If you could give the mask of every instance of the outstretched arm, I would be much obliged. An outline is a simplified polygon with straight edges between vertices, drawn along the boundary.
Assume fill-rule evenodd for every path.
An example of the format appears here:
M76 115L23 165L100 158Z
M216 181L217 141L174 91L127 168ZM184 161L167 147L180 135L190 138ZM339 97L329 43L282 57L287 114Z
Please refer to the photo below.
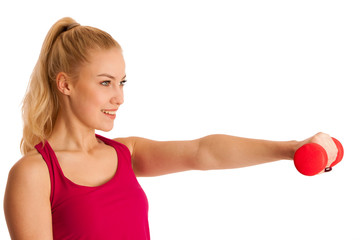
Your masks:
M285 159L289 160L292 159L299 143L296 141L272 141L255 139L243 138L225 135L211 135L200 139L199 144L199 150L197 155L198 167L200 170L223 169L238 168L261 164Z
M123 143L129 147L132 157L132 162L134 171L137 176L155 176L184 171L189 170L202 170L223 169L238 168L276 161L284 159L292 160L296 150L304 144L311 142L317 142L325 148L329 156L329 165L336 157L337 150L331 139L327 134L320 133L310 138L301 142L295 141L272 141L255 139L243 138L233 136L217 134L190 141L155 141L136 137L114 139Z

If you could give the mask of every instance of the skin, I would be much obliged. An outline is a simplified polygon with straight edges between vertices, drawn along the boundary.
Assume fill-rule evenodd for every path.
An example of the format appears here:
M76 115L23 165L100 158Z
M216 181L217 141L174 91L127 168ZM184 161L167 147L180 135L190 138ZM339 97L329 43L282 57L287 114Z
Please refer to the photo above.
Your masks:
M76 184L88 186L98 186L108 181L114 176L117 165L117 157L114 149L95 138L95 129L110 131L115 121L101 111L105 109L118 109L124 101L123 84L125 73L125 63L120 49L114 48L109 50L97 50L90 53L90 63L81 67L77 79L70 78L67 74L62 72L57 75L57 85L60 96L61 108L56 121L53 132L48 141L55 152L65 176ZM121 138L113 139L126 145L131 153L133 169L136 176L155 176L189 170L204 170L238 168L285 159L292 160L296 150L304 144L312 142L317 143L324 147L329 157L328 166L336 159L337 149L330 136L324 133L319 133L303 141L286 141L282 142L250 139L224 135L212 135L189 141L165 141L161 142L137 137ZM5 214L10 234L13 239L52 239L52 233L50 195L51 188L48 169L40 154L34 149L17 162L10 171L4 201Z

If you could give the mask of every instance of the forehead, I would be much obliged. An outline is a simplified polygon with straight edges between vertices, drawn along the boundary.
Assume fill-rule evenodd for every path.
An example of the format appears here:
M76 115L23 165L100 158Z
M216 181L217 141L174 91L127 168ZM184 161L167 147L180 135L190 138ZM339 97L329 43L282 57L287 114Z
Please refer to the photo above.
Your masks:
M101 73L107 73L117 77L123 76L125 72L125 62L120 48L114 48L107 50L95 50L90 52L89 55L88 62L83 66L82 70L88 73L93 75Z

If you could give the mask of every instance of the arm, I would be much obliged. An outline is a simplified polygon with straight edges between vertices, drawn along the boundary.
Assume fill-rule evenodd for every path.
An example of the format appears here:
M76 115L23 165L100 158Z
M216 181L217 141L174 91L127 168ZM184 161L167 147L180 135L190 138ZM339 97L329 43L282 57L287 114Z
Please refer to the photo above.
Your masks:
M137 176L155 176L189 170L204 170L221 169L240 168L285 159L292 160L296 150L303 145L310 142L314 142L319 144L324 147L329 157L328 166L336 159L337 149L330 136L323 133L318 133L312 137L300 142L296 141L272 141L244 138L226 135L212 135L190 141L172 141L166 142L154 141L142 138L134 137L123 139L114 139L128 146L132 156L132 162L134 171Z
M30 157L24 157L13 166L9 173L7 185L4 200L4 211L11 239L20 240L33 240L38 239L49 240L53 239L52 234L51 209L50 202L50 178L46 164L41 157L35 155Z
M200 170L223 169L239 168L271 162L284 159L291 160L293 157L299 143L296 141L272 141L255 139L243 138L225 135L211 135L200 139L199 144L199 150L197 155L198 167Z
M292 159L294 153L298 146L298 142L295 141L283 142L260 140L243 138L226 135L212 135L189 141L155 141L147 139L135 137L124 139L114 139L128 146L132 156L132 162L134 171L137 176L155 176L189 170L204 170L221 169L238 168L285 159Z

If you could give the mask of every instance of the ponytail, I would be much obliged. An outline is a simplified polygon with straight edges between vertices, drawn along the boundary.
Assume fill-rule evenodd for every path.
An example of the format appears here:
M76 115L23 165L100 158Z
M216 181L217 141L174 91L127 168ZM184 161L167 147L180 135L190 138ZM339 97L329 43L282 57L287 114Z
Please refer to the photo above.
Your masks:
M47 138L51 135L60 108L59 97L59 92L56 85L56 77L59 72L64 72L72 76L76 76L76 70L80 64L87 61L88 55L88 51L92 49L108 49L114 47L120 48L120 45L107 33L96 28L81 25L71 18L67 17L61 19L54 24L49 31L45 39L41 49L40 55L31 75L25 96L22 103L22 115L24 124L23 131L23 136L20 145L21 154L25 154L32 149L34 145L40 142L44 143Z

